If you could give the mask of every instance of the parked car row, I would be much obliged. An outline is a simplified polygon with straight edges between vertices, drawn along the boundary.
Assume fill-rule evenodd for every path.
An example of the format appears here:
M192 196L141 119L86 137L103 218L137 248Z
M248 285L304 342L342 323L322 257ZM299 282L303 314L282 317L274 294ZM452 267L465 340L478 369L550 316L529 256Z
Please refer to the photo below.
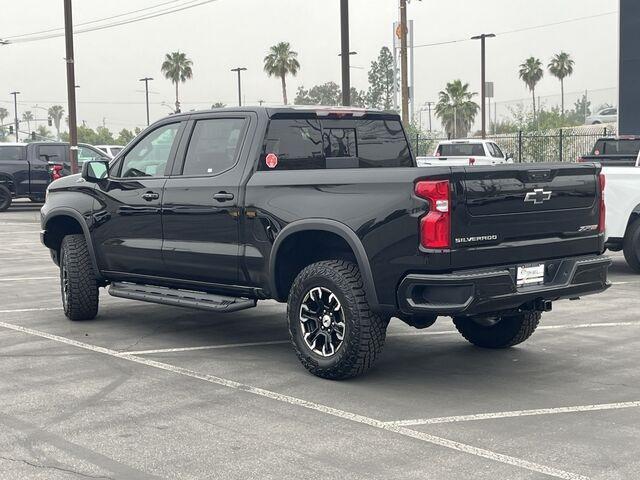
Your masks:
M68 143L60 142L33 142L29 143L0 143L0 211L6 211L11 205L14 198L28 198L35 202L40 202L44 201L47 186L53 181L71 173L70 164L70 148ZM78 144L78 166L88 161L94 160L111 159L111 151L103 150L89 144Z

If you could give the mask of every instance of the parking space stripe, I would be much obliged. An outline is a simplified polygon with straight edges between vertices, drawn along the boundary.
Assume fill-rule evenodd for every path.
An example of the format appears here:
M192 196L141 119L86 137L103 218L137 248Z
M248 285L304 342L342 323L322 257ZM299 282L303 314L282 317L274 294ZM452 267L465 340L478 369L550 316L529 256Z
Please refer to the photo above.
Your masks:
M274 340L276 341L254 342L238 343L215 345L208 345L189 347L180 347L170 348L129 351L121 352L127 354L140 355L170 353L233 348L251 347L266 346L290 343L290 340ZM567 325L548 325L538 327L538 330L580 329L589 328L620 327L625 326L636 326L640 327L640 322L609 322L607 323L598 323ZM387 334L387 337L426 336L457 335L460 333L455 330L443 330L445 331L420 332L399 332Z
M50 307L32 308L16 309L0 310L0 314L21 313L29 312L48 311L61 310L60 306L56 307Z
M25 281L46 280L55 279L59 279L59 276L43 276L41 277L28 277L20 278L22 277L6 278L0 278L0 282L6 282Z
M125 354L106 348L88 344L67 338L28 328L3 322L0 322L0 327L50 340L162 370L219 385L288 404L319 412L328 415L393 433L434 445L469 454L505 464L567 480L589 480L588 477L539 464L437 436L346 411L256 387L220 377L201 373L172 365L144 358L129 354Z
M581 412L586 412L621 409L634 408L640 407L640 401L588 405L526 410L498 412L490 413L467 415L431 418L425 419L414 419L389 422L389 424L399 426L409 426L450 423L495 419L532 416Z

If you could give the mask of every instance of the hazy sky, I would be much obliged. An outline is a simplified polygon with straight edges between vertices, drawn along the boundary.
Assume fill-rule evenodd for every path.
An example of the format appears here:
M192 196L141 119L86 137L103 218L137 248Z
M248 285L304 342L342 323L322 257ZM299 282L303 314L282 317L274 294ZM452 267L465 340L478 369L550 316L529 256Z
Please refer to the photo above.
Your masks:
M145 124L143 84L137 80L147 75L156 78L151 84L151 120L164 116L170 110L159 103L175 101L172 85L160 75L160 66L165 52L181 50L194 61L194 78L180 87L183 109L206 108L218 100L233 106L237 101L236 76L228 69L244 65L243 91L247 104L262 99L271 104L281 103L280 82L263 74L262 61L270 45L286 39L298 53L302 68L297 77L288 79L288 96L293 100L298 85L308 87L331 80L340 83L339 0L219 0L187 10L132 24L76 35L75 39L78 117L94 127L104 122L112 131ZM487 79L495 82L496 102L530 98L527 89L517 77L518 65L528 56L535 55L547 63L552 54L564 50L572 54L576 62L575 74L566 83L567 92L594 90L594 103L616 100L612 90L617 80L617 14L613 14L516 33L503 32L617 11L617 0L411 0L408 17L415 21L415 45L463 39L485 31L500 34L487 43ZM0 105L12 110L10 91L21 90L19 111L59 103L66 107L64 38L51 39L0 46ZM479 42L466 41L415 49L416 103L435 99L448 80L458 78L470 83L473 90L479 91ZM392 23L397 17L397 0L350 0L351 48L359 53L352 57L352 68L352 84L359 89L367 88L367 70L382 46L392 44ZM64 26L62 0L2 0L0 11L0 38ZM168 2L164 0L74 0L74 22L81 23ZM547 74L537 89L541 96L559 94L559 83ZM176 0L175 6L187 0Z

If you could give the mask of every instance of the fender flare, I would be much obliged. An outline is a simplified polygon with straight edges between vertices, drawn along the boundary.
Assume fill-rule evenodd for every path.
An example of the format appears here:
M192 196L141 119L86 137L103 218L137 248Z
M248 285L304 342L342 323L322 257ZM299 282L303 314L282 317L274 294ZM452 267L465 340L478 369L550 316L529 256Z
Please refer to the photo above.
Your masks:
M285 240L291 235L302 231L317 230L324 231L338 235L345 240L355 255L358 266L362 277L365 290L369 304L373 310L378 310L379 304L372 272L369 260L364 247L360 239L352 229L346 225L334 220L318 218L319 219L306 219L293 222L282 229L276 238L272 248L269 263L269 284L271 292L275 297L277 294L276 281L276 263L279 249Z
M56 217L66 216L74 218L78 222L82 229L85 239L96 278L99 280L104 280L98 268L97 261L89 226L87 223L86 218L78 211L69 207L56 207L47 213L45 217L42 219L43 235L46 234L46 228L48 223Z

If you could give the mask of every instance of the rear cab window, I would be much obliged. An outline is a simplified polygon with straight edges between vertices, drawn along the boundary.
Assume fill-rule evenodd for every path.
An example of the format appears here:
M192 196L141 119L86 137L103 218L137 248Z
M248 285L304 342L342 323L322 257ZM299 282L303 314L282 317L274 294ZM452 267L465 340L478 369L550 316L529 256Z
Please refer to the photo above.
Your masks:
M482 143L456 143L452 144L439 144L436 155L444 157L467 157L472 156L481 157L485 156L484 148Z
M640 151L640 139L611 139L609 140L598 140L595 145L592 154L595 155L628 155L637 156Z
M258 169L263 171L274 170L295 170L349 168L377 168L410 167L415 166L413 158L401 123L397 117L381 115L368 115L358 118L320 118L310 115L306 117L272 118L267 130Z
M26 147L19 145L0 145L0 162L7 161L5 162L14 161L22 161L26 160Z

